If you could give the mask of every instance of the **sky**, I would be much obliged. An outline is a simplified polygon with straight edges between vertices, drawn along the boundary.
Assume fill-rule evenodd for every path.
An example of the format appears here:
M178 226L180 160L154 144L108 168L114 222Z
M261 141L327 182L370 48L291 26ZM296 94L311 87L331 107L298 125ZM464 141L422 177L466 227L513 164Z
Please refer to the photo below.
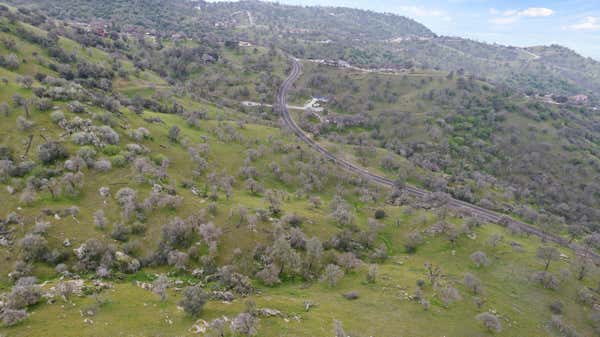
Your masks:
M343 6L399 14L412 18L428 27L438 35L459 36L486 42L524 47L525 46L559 44L570 48L583 55L600 61L600 0L564 0L560 1L544 0L448 0L444 1L436 0L278 0L278 3L302 5Z

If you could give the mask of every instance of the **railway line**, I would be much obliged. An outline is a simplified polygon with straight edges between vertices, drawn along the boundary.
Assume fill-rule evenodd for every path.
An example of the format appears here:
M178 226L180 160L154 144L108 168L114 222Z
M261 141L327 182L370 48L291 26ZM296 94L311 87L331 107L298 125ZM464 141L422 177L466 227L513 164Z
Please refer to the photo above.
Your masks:
M338 158L311 138L299 127L290 114L287 108L287 95L294 83L300 76L302 72L302 65L298 59L291 57L292 63L292 68L290 73L279 88L276 99L275 109L280 115L286 125L298 138L327 159L333 162L340 167L348 171L361 176L370 181L386 187L393 187L394 182L390 179L370 172L363 168L343 159ZM502 225L515 227L527 234L538 236L543 240L555 243L565 247L571 248L576 254L588 256L593 259L596 264L600 264L600 255L584 247L574 243L571 243L566 239L560 236L544 232L533 226L517 220L505 215L452 197L448 202L448 206L458 211L464 212L485 221ZM405 190L412 195L418 197L424 197L431 192L411 185L406 185Z

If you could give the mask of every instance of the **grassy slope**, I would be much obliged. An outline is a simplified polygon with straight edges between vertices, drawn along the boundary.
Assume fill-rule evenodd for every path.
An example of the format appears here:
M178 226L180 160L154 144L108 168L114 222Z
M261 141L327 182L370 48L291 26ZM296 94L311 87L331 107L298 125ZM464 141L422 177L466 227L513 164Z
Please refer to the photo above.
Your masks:
M402 208L385 206L388 214L381 238L391 249L392 257L380 267L380 278L375 285L364 284L365 268L346 276L337 288L331 289L320 283L312 284L308 288L297 282L289 282L275 288L261 288L261 293L252 297L261 306L279 309L289 314L297 313L302 317L299 323L278 318L262 319L260 326L260 336L318 336L331 335L333 318L341 320L347 331L363 336L474 336L487 334L473 317L478 313L469 294L460 284L464 272L473 272L483 280L487 302L483 309L495 310L505 318L503 336L543 336L548 334L541 323L551 317L545 306L559 298L566 304L566 321L577 326L583 336L592 334L587 321L587 309L575 303L576 282L571 279L558 291L544 290L526 280L530 270L540 270L542 264L533 257L539 242L534 238L513 237L499 228L491 225L476 230L477 241L462 237L454 250L444 238L429 238L416 255L403 254L402 242L405 233L417 229L423 229L436 220L431 213L422 211L410 216L405 214ZM175 306L180 294L172 290L167 303L161 303L157 296L132 284L132 279L148 279L143 271L123 281L114 283L114 287L101 295L109 301L93 319L93 324L85 324L78 310L94 302L91 297L73 298L73 304L65 304L60 300L53 304L40 304L30 309L33 313L28 320L12 328L0 328L1 332L13 336L110 336L123 335L160 336L189 335L188 330L194 321ZM198 143L201 135L207 136L211 149L209 161L218 172L224 170L234 175L242 164L246 147L240 144L219 142L210 132L220 123L215 119L202 122L199 128L190 128L178 116L160 115L166 125L148 125L140 117L126 111L121 123L133 128L144 125L152 134L155 140L142 142L155 153L162 153L170 159L169 179L174 185L189 177L191 167L184 147L167 141L169 126L179 125L187 142ZM19 230L18 237L31 228L34 218L43 207L58 208L70 205L80 206L79 224L71 219L51 220L50 241L53 246L59 246L64 238L70 238L74 247L91 236L109 240L108 235L94 228L91 215L98 208L107 209L111 223L118 220L113 199L104 205L96 192L101 185L128 183L132 175L130 168L115 169L107 173L85 172L85 188L80 197L55 200L40 192L40 200L18 212L28 217L27 225ZM243 183L237 180L232 200L219 200L219 214L212 220L227 231L220 243L220 259L226 261L234 247L248 247L266 238L260 231L270 229L269 223L260 223L258 233L252 233L243 228L235 229L227 219L228 208L242 203L250 208L265 208L263 198L249 195L243 188ZM413 294L416 280L424 278L424 262L430 262L442 266L448 281L456 285L465 299L445 309L435 297L429 284L424 290L433 305L429 312L424 312L420 305L405 299L404 291ZM298 213L306 218L304 230L309 236L316 235L325 239L338 230L328 217L326 209L313 210L309 207L306 198L291 196L284 204L285 213ZM15 73L0 69L0 75L11 79L9 86L0 88L0 101L8 101L16 91L29 96L31 91L19 88L13 83L18 74L33 74L37 71L48 71L36 65L31 56L32 51L44 52L29 44L19 40L20 55L29 61ZM9 117L0 117L0 142L10 144L19 152L26 134L15 131L15 120L21 111L14 108ZM239 131L247 138L256 139L260 144L269 145L268 135L291 142L290 138L277 129L251 123ZM232 316L243 310L243 300L239 299L232 304L210 302L201 317L206 320L224 315ZM151 214L147 235L143 240L147 249L151 249L158 238L160 225L175 213L167 210ZM49 121L48 113L33 112L33 119L37 124L34 134L44 133L47 138L60 139L61 131ZM183 218L207 202L178 187L179 194L185 197L185 203L176 213ZM0 249L1 284L5 290L9 286L5 275L11 270L17 250ZM494 257L492 265L480 270L474 268L467 257L475 250L483 250ZM363 227L375 204L362 204L351 196L359 225ZM195 102L196 106L209 110L212 117L243 118L241 114ZM505 243L494 251L484 244L486 238L497 231L506 236ZM2 194L0 214L4 215L18 207L18 198ZM52 284L56 276L48 266L37 265L35 274ZM284 186L267 174L263 181L269 187L294 191L294 187ZM282 156L270 153L256 164L262 170L271 160L280 161ZM324 192L319 194L327 204L337 183L333 178ZM526 253L515 253L506 243L509 239L523 243ZM118 88L144 87L144 78L132 78L130 83L122 83ZM345 300L340 294L352 290L358 291L362 298L352 302ZM303 300L312 300L320 304L306 314L303 309ZM124 130L116 128L121 135L121 147L131 141ZM143 198L151 187L133 184ZM146 79L159 87L165 84L149 73ZM565 267L569 263L562 262L551 265L553 272ZM30 158L42 139L36 135ZM108 59L102 52L93 51L97 60ZM69 150L74 153L76 147L66 140ZM421 220L421 214L428 216L425 224ZM159 115L147 111L144 117ZM65 112L64 103L55 102ZM458 225L463 220L453 219Z

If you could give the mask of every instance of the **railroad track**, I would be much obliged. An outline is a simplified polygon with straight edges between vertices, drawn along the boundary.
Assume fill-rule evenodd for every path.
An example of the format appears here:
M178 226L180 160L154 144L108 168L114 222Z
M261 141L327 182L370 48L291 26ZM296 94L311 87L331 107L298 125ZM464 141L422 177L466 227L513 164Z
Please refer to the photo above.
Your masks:
M287 95L294 83L300 76L302 72L302 65L298 59L291 57L292 63L292 67L291 72L279 88L276 99L275 110L282 115L281 117L288 128L295 133L298 138L327 159L346 170L356 174L370 181L386 187L393 187L394 183L391 179L370 172L363 168L343 159L337 157L329 151L317 143L310 137L299 127L291 116L287 108ZM565 247L571 248L577 255L588 256L594 260L596 264L600 264L600 255L584 247L574 243L569 243L569 241L563 237L554 234L546 233L535 227L520 221L514 219L508 216L452 197L448 202L448 206L458 211L464 212L485 221L489 222L517 228L526 234L535 235L546 241L555 243ZM424 197L431 192L411 185L406 185L404 189L413 196L420 197Z

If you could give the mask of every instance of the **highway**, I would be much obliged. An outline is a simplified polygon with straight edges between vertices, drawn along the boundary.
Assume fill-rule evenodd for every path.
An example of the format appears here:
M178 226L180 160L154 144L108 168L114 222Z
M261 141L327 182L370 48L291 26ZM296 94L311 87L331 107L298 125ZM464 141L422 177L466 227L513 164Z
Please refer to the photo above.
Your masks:
M300 128L293 119L287 108L287 95L294 83L300 76L302 72L302 65L298 59L291 57L292 63L292 67L291 72L280 87L277 94L275 106L276 112L280 113L281 117L288 128L301 140L313 149L342 168L350 172L361 176L370 181L386 187L393 187L393 180L385 177L374 174L363 168L345 160L338 158L333 154L317 143ZM482 220L488 222L516 228L527 234L534 235L548 242L553 242L572 249L576 254L589 256L594 260L596 264L600 264L600 255L584 247L574 243L569 243L567 239L557 235L544 232L533 226L517 220L505 215L457 199L451 198L448 202L448 206L457 211L469 214ZM412 195L421 198L426 196L431 192L411 185L407 185L403 188Z

